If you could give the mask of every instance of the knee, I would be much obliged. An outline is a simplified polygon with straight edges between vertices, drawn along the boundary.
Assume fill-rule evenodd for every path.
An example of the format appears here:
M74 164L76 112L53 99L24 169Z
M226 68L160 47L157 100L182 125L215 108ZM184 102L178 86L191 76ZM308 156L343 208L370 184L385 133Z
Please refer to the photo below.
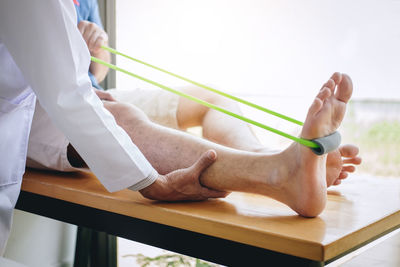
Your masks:
M189 93L189 94L196 97L201 99L209 103L223 107L226 107L236 103L232 102L234 101L231 101L225 97L222 96L210 91L200 88L193 88L187 92ZM199 104L202 109L203 113L204 113L209 110L209 108L201 105Z
M203 95L203 99L208 102L212 104L227 108L239 107L237 103L234 101L228 98L213 92L198 88L197 90L202 91ZM216 86L208 85L206 85L212 88L216 88Z
M130 104L113 101L114 102L105 101L104 103L104 107L113 115L118 125L119 125L124 128L124 126L129 125L136 125L145 123L149 123L150 121L144 112L139 109L133 105Z
M186 99L182 99L180 102L177 113L178 125L182 128L192 127L195 126L202 125L206 116L213 110L208 107L198 104ZM194 87L186 88L182 90L183 92L198 98L212 104L235 112L239 112L239 106L233 101L217 94L213 92L200 88Z

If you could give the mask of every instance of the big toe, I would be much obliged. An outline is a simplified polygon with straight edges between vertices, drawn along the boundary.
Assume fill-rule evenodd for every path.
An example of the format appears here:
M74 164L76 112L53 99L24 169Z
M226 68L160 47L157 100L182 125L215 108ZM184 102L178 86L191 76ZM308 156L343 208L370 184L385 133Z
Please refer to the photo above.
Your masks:
M336 94L335 92L335 97L339 100L345 103L347 103L352 95L353 87L351 79L347 74L342 74L342 78L340 82L337 87Z

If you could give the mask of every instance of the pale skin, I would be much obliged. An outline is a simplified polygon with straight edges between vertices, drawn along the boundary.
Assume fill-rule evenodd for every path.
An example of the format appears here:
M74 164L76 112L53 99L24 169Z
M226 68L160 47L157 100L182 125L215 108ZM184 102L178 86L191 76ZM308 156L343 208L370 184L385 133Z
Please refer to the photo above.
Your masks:
M352 170L344 169L342 161L342 155L347 163L357 164L356 148L343 148L332 153L332 166L327 166L327 155L317 156L308 148L295 143L283 151L275 154L261 152L257 153L234 149L219 145L206 140L189 135L183 132L167 128L154 124L139 110L133 106L116 102L104 102L105 106L114 116L117 122L130 136L134 142L154 167L161 175L169 174L175 170L186 168L201 158L204 151L215 150L219 159L200 175L200 181L203 186L220 191L223 197L223 191L235 191L255 193L273 198L286 204L302 216L313 217L321 213L325 206L326 200L327 186L336 182L343 174ZM351 96L352 90L351 80L347 75L335 73L321 89L310 108L301 134L302 138L311 139L328 135L336 130L343 118L347 103ZM141 191L144 196L151 198L165 200L162 179Z

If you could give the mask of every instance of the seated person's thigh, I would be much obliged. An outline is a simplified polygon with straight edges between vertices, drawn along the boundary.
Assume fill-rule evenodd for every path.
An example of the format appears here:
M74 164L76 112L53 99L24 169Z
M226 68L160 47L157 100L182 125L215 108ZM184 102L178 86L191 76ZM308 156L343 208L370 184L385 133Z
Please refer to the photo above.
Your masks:
M26 163L27 167L42 169L50 169L62 171L73 171L78 169L72 167L67 158L67 150L69 142L65 136L52 122L48 115L37 101L31 129L28 146L27 161Z

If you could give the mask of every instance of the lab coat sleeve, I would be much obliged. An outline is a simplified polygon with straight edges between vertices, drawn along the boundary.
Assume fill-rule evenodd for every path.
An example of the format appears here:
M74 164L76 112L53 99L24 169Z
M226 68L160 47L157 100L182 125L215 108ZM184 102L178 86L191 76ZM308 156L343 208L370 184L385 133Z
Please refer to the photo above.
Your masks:
M28 82L37 96L39 101L57 127L64 133L74 147L82 157L92 171L109 191L117 191L128 187L134 190L139 190L153 183L157 177L157 173L144 156L134 144L124 130L118 126L110 113L104 109L102 103L92 90L88 74L90 59L89 51L76 26L77 19L72 0L2 0L0 4L0 38L7 48Z

